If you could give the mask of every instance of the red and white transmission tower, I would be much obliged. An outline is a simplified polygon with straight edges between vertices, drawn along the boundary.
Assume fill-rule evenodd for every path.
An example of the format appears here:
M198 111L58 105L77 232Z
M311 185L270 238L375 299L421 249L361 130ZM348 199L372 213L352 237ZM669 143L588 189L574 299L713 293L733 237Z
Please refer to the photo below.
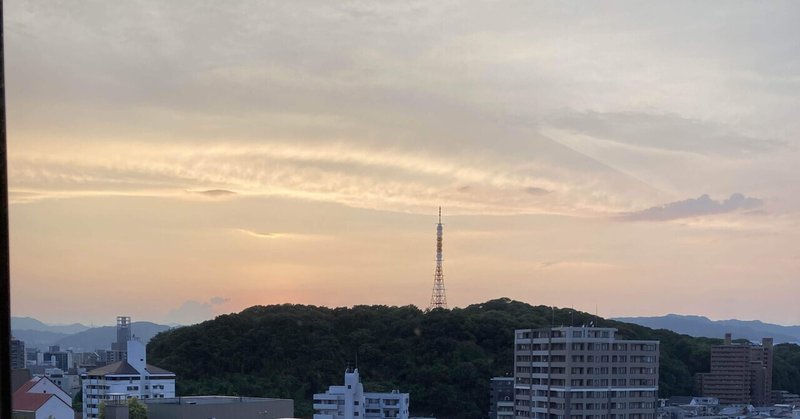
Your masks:
M439 207L439 221L437 225L436 259L436 264L432 294L430 305L427 310L431 310L437 308L447 308L447 303L443 276L442 263L443 259L442 254L443 226L441 222L441 207Z

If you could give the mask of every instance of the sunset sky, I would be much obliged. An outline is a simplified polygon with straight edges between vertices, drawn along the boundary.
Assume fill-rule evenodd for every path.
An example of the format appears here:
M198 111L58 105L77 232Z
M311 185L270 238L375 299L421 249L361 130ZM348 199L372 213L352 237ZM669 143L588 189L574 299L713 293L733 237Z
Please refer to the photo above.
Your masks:
M12 314L53 322L113 323L116 314L158 322L191 323L258 304L295 303L335 306L360 304L429 305L434 270L436 210L441 204L444 214L444 272L449 306L463 306L503 296L535 304L571 307L608 317L680 313L800 325L800 2L685 2L215 1L8 1L4 2L12 273Z

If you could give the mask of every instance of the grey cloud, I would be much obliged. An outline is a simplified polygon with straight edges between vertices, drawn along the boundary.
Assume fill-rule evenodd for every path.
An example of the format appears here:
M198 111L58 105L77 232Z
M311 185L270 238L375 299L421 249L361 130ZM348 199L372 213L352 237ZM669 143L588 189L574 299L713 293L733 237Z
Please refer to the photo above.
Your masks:
M219 189L212 189L214 190L191 191L191 192L209 197L217 198L222 197L228 197L232 196L237 195L237 193L229 190Z
M585 112L564 114L549 121L558 127L611 141L645 147L710 155L745 156L786 147L786 142L762 138L757 138L736 132L718 124L680 116L675 114L628 112L606 113Z
M190 300L183 303L181 306L174 309L169 312L166 317L167 322L184 325L188 325L198 323L213 318L214 315L213 310L212 303L208 302L199 302L194 300Z
M764 202L757 198L747 197L740 193L734 193L727 199L723 201L715 201L705 194L695 199L689 199L670 203L660 206L647 209L641 211L628 213L619 218L626 221L666 221L708 215L728 213L745 210L750 210L761 206Z
M550 193L550 191L546 189L535 187L528 187L524 189L526 193L537 196L541 195L545 195L549 193Z
M176 324L187 325L198 323L210 319L214 317L214 306L221 305L231 300L227 298L216 296L204 302L193 300L186 301L180 306L170 311L166 317L167 322Z

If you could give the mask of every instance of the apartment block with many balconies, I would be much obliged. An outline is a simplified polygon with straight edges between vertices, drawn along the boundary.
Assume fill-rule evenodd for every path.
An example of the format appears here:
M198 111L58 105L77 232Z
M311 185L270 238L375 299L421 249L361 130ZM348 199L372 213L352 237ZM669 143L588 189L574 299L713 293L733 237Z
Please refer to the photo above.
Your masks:
M703 396L714 397L718 398L721 404L751 404L757 406L770 405L772 396L773 342L773 338L763 338L761 346L749 343L733 343L731 334L727 333L723 344L711 347L710 364L710 373L698 373L695 378L697 388Z
M615 337L616 329L592 327L559 327L557 328L516 330L515 343L515 417L521 419L654 419L657 405L659 368L659 341L620 340Z

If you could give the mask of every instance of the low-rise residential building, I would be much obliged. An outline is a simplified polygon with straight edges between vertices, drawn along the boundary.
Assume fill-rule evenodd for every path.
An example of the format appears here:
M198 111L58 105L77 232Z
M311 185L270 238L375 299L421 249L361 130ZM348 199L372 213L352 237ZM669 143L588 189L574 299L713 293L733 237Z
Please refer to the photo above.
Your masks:
M127 343L127 359L95 369L82 374L83 405L83 419L95 418L99 417L99 405L113 395L118 398L121 394L128 398L135 398L144 400L158 398L175 398L175 373L147 364L146 360L145 345L138 341L132 340Z
M362 418L375 419L409 419L410 393L401 393L397 390L387 393L380 393L364 392L360 379L358 369L348 368L345 372L345 382L343 386L330 386L328 391L324 393L314 394L313 407L315 411L314 419L358 419Z
M72 401L71 397L54 383L45 377L34 377L15 391L12 396L12 418L17 419L74 419L75 413L71 406Z
M280 399L249 397L221 396L193 396L165 399L151 399L145 400L149 419L178 419L203 418L267 419L289 418L294 416L294 401L290 399Z
M65 372L58 368L47 368L45 371L45 376L57 385L72 397L73 397L81 390L80 379L80 375L78 375L74 369L70 372Z
M796 406L800 406L800 395L796 394L783 390L772 390L772 399L773 403L778 404L784 404Z

